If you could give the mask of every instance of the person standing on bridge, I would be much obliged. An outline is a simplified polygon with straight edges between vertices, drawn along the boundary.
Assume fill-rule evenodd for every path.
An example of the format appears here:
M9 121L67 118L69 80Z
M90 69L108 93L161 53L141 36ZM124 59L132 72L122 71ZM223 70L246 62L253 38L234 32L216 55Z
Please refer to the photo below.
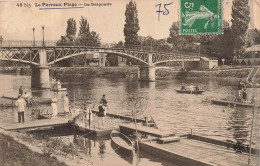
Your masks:
M24 115L26 104L25 100L21 97L23 96L19 94L18 96L18 100L16 101L15 105L18 106L18 123L24 123L25 121Z

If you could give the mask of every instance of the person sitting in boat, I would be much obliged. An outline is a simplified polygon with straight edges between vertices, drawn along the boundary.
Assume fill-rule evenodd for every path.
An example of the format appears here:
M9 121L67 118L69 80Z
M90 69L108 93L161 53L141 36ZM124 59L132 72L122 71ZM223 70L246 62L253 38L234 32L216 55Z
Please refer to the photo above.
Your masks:
M199 90L199 86L197 85L195 88L196 92L197 91Z
M245 84L241 81L243 80L241 78L238 85L238 90L243 90L241 89L246 88Z
M185 91L186 89L184 85L182 85L180 89L181 90Z
M61 84L59 79L57 82L57 89L61 89Z
M251 103L254 104L255 104L256 101L254 93L252 96Z
M102 128L104 128L104 123L105 113L104 115L105 110L102 99L100 102L99 108L98 106L99 111L98 116L99 117L98 120L98 126L100 129L101 124L100 126L100 122L102 119Z
M52 78L51 81L52 88L55 89L56 87L55 88L56 80L55 78Z
M239 90L236 95L236 96L234 100L236 102L241 102L242 98L242 90Z
M189 87L190 91L194 91L194 87L192 83Z

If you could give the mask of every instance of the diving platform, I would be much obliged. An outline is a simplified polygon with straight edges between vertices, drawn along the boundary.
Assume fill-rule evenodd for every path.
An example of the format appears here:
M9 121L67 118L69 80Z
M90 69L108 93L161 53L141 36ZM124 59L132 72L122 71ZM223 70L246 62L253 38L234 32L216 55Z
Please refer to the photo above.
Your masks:
M8 131L16 131L29 129L33 129L46 127L50 127L63 126L70 125L71 123L71 118L69 117L60 117L56 116L58 117L53 117L49 119L41 119L39 120L37 119L33 121L24 121L26 122L22 124L17 122L11 123L4 123L0 122L0 128L5 130Z

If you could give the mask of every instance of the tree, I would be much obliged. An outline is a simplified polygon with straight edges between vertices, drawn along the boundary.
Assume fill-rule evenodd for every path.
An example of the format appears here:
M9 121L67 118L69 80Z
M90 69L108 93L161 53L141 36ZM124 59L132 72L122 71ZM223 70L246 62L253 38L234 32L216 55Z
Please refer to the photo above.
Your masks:
M199 38L199 36L197 35L179 35L179 23L174 21L170 29L170 33L168 39L167 37L167 42L173 44L174 49L181 51L196 52L197 52L198 49L196 45L192 43L197 42L198 42Z
M66 36L75 36L76 34L77 29L76 26L76 21L72 18L71 18L67 20L67 23Z
M250 16L249 18L250 10L248 4L248 0L235 0L233 1L232 12L232 18L231 20L232 24L231 29L233 34L234 46L234 53L239 56L244 55L246 44L246 33L248 29L248 25L250 21Z
M74 43L76 39L75 35L76 35L77 28L76 27L76 23L74 19L72 18L71 18L67 20L67 25L66 34L65 36L61 36L61 39L57 41L57 44L55 45L62 46L70 46L74 45Z
M224 58L228 60L232 60L233 58L233 45L232 47L233 40L231 28L228 22L224 21L223 24L223 30L224 34L222 35L207 35L203 36L200 38L201 48L201 53L213 57L217 57L220 59Z
M90 33L90 28L89 23L88 23L86 18L82 17L81 18L80 23L80 27L78 37L78 41L77 39L76 45L91 46L100 46L100 39L98 34L94 31L91 31Z
M136 3L131 0L126 6L125 16L126 16L124 28L125 44L126 45L137 45L139 44L138 39L138 34L137 34L140 28L139 26L138 13L136 6Z

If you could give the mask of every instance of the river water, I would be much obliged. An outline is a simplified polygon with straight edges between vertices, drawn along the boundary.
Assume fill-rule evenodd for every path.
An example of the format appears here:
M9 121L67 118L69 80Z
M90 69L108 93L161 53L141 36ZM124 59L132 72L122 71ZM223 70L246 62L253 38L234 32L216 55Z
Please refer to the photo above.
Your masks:
M62 84L76 82L84 85L66 85L67 91L71 103L75 103L78 107L84 103L93 103L97 104L104 93L108 101L108 112L126 115L130 115L132 110L136 111L139 117L148 116L152 116L156 122L159 128L178 134L186 134L190 133L192 128L192 133L225 141L231 141L235 142L239 140L245 144L249 144L250 132L253 112L253 108L231 107L227 107L211 104L210 99L228 99L233 100L238 80L224 79L215 80L205 79L194 79L159 80L155 82L144 82L123 78L109 78L73 76L69 77L61 76L60 79ZM114 151L109 139L99 140L92 140L86 138L82 140L73 136L65 136L63 140L70 140L81 147L81 141L90 146L92 155L85 154L90 157L94 163L109 165L116 164L107 162L113 161L125 165L133 165L135 159L124 158ZM49 90L34 90L30 89L30 76L12 75L6 75L0 74L0 96L4 95L9 96L17 96L19 87L21 84L24 90L33 96L58 98L58 111L63 113L62 103L62 99L66 92L62 92L56 93ZM143 152L139 165L149 165L153 162L153 165L171 165L174 164ZM179 94L174 90L179 88L182 84L188 87L190 84L197 85L206 92L202 95L184 94ZM17 122L16 111L11 109L6 109L0 108L0 120L5 122L12 123ZM257 113L256 124L254 130L253 144L257 149L258 145L257 135L259 137L259 114ZM248 89L249 101L255 89ZM30 115L27 111L26 117L26 121L31 121ZM43 109L47 109L51 110L50 106L39 106ZM258 88L257 95L258 97L260 92Z

